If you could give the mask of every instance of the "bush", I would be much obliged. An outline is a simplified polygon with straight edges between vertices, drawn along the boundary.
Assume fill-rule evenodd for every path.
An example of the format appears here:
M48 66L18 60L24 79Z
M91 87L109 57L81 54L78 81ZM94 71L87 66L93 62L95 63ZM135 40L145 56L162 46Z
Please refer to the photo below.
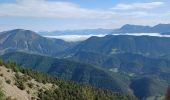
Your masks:
M30 94L30 91L29 90L25 91L29 94Z
M15 84L19 89L24 90L25 88L24 82L25 83L26 82L26 78L24 76L20 76L17 72L15 75Z
M4 64L2 60L0 60L0 66L4 65Z
M0 100L6 100L4 98L5 96L1 88L1 86L2 82L0 80Z
M1 72L0 76L4 77L3 76L3 74Z
M31 88L33 88L34 84L32 83L28 83L28 87Z
M7 81L6 79L6 83L11 84L11 80L8 79Z
M25 86L22 82L22 84L17 85L18 88L22 90L25 90Z
M2 90L0 90L0 100L4 100L4 92L3 94Z

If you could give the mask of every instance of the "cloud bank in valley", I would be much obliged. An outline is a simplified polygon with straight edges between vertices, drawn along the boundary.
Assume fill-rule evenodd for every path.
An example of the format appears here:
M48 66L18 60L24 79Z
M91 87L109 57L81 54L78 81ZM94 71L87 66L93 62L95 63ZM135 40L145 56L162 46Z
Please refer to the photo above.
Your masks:
M120 35L126 35L140 36L150 36L163 37L170 37L170 35L163 35L159 33L126 33ZM121 34L112 34L115 35L119 35Z
M83 41L93 36L102 37L107 36L103 34L99 35L66 35L52 36L43 36L49 38L54 38L63 40L68 42L72 42Z
M69 42L74 42L83 41L93 36L102 37L106 36L108 34L102 34L96 35L90 34L92 35L63 35L49 36L43 36L49 38L54 38L63 40ZM159 33L125 33L123 34L111 34L114 35L126 35L141 36L149 36L164 37L170 37L170 35L162 35Z

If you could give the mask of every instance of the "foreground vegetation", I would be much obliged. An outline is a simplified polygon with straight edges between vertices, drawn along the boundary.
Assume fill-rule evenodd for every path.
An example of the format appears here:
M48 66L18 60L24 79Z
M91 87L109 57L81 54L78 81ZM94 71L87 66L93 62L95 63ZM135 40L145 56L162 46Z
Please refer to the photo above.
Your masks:
M120 54L115 54L111 57L110 55L111 61L110 59L108 64L114 65L114 66L103 69L104 65L102 68L98 66L91 66L90 64L86 64L73 61L69 60L60 59L44 56L33 54L26 53L22 52L12 52L1 56L2 59L6 61L10 60L14 61L18 64L24 68L28 68L43 72L63 79L66 80L71 80L76 81L83 84L88 84L92 86L107 89L109 89L115 92L127 93L130 94L134 95L140 99L152 98L163 97L168 86L170 81L169 76L169 61L165 60L153 59L143 56L135 54L126 53ZM78 58L82 58L80 61L91 61L95 62L97 61L101 62L104 57L100 55L96 55L95 53L91 54L83 53L86 55L83 57L82 55ZM83 59L84 58L86 58L87 56L87 59ZM117 65L121 65L120 67Z
M22 90L24 90L25 89L24 84L26 81L27 80L34 79L39 82L42 83L51 83L58 86L58 88L51 89L47 90L39 90L38 95L38 99L41 100L78 100L82 99L80 100L136 100L136 98L132 96L124 94L119 93L115 93L109 90L107 90L96 88L90 86L79 84L75 82L70 81L66 81L46 74L29 69L24 69L16 65L17 64L11 61L5 62L4 63L1 59L0 62L0 66L4 66L10 69L16 73L18 73L14 76L16 76L16 86ZM19 73L23 73L25 77L22 77L17 74ZM31 83L29 86L31 87ZM2 96L3 98L3 94L2 92ZM1 94L0 96L1 98Z
M1 88L0 89L0 100L3 100L4 98L4 94Z
M115 92L119 92L133 94L129 87L128 88L129 81L123 76L122 78L119 74L113 75L111 74L107 71L102 68L88 64L81 63L69 60L64 59L60 59L44 56L35 54L31 54L22 52L12 52L1 56L2 59L6 61L11 60L16 62L16 63L24 68L28 68L32 69L46 73L51 74L49 75L55 76L61 78L65 80L70 80L78 82L83 84L87 84L95 87L109 89Z

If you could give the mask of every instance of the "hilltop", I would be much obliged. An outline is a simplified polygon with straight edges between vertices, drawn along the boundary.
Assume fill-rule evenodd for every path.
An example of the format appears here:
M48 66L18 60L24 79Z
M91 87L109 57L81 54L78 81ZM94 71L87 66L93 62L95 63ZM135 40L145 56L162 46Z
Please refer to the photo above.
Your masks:
M13 51L21 51L34 53L44 55L48 55L53 56L59 54L61 52L62 52L69 47L72 46L72 43L69 43L59 39L51 39L43 37L39 35L35 32L29 30L19 29L15 29L13 30L2 32L0 34L0 53L2 54Z

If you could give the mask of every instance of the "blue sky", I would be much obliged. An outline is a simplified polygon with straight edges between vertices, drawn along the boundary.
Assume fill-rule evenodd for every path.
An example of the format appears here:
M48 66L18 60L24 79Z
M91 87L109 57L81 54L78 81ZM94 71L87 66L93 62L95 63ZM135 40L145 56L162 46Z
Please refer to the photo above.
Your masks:
M163 23L170 23L170 0L0 0L0 31L8 30L17 28L28 29L36 31L49 31L58 30L75 29L79 29L108 28L116 28L120 27L125 24L131 24L150 25L152 26L156 24Z

